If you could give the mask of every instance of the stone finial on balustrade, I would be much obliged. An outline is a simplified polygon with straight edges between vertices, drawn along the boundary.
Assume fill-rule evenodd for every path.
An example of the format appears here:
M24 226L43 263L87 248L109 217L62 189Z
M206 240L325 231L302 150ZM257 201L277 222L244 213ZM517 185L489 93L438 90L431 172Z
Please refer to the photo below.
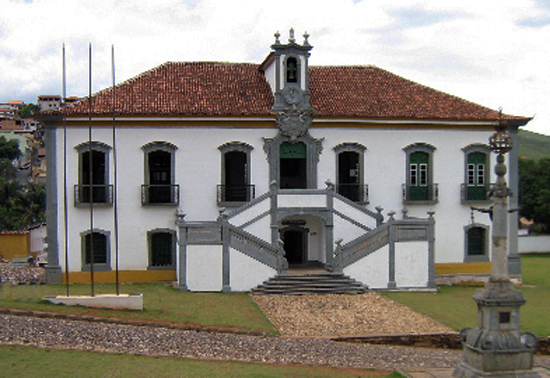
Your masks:
M335 191L335 184L329 180L327 180L325 181L326 189L331 191Z
M392 210L393 211L389 211L388 213L389 219L390 221L394 221L395 220L395 216L396 212Z
M405 219L409 218L408 216L408 212L409 210L405 207L402 209L403 219Z
M277 273L280 274L285 274L287 271L289 267L287 259L285 258L284 243L281 239L277 239Z
M225 207L220 207L218 210L219 215L218 217L218 221L221 221L226 219L228 215L225 213L226 209Z
M274 180L270 182L269 187L270 191L273 192L277 191L278 187L278 184L276 180Z
M434 210L431 210L427 211L427 213L429 217L430 220L433 220L435 212Z
M384 216L383 218L382 212L384 209L384 208L380 206L376 206L375 208L377 211L376 222L377 220L377 226L380 226L384 221Z
M340 238L335 241L336 247L334 251L333 258L332 266L334 271L337 272L341 272L342 270L343 256L343 250L341 245L344 239Z
M179 210L176 210L176 222L185 222L185 219L186 215L181 209L177 209Z

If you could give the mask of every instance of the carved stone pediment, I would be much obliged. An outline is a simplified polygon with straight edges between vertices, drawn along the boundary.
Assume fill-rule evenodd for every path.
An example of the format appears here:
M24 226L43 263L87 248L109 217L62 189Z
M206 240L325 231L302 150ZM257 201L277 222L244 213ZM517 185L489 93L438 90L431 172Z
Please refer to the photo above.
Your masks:
M297 138L305 134L309 128L312 122L312 115L303 109L298 109L295 105L293 107L277 114L277 125L281 133L282 134L289 137L291 142L296 141Z

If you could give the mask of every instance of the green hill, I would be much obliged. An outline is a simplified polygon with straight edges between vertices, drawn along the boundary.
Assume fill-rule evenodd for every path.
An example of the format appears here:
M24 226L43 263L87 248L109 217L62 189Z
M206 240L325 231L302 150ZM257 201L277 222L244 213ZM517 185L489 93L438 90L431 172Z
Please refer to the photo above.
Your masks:
M519 129L519 156L525 158L534 160L538 160L542 158L550 158L550 136L524 130Z

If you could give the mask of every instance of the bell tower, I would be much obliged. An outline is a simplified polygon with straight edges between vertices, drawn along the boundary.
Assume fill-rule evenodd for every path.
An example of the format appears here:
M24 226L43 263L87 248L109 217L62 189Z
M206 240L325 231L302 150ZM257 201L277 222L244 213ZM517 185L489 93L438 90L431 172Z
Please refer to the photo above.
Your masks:
M310 109L309 94L308 59L310 55L309 51L313 48L308 41L309 36L306 31L303 36L304 40L303 45L297 44L294 35L294 29L290 29L288 43L283 45L280 40L280 36L279 32L275 33L275 43L270 47L273 49L275 68L274 104L271 111L277 113L293 108L304 110Z

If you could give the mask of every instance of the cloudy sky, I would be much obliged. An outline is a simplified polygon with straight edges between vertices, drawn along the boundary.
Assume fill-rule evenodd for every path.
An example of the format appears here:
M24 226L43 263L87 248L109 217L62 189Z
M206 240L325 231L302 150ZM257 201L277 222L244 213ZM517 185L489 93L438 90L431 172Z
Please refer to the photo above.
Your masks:
M298 42L302 42L302 34L307 30L313 47L310 65L374 65L420 83L495 109L502 107L505 113L534 117L526 129L550 135L550 0L181 0L0 0L0 101L21 100L35 103L39 94L62 94L62 44L66 45L67 95L85 96L88 92L88 47L92 43L93 92L111 84L111 45L115 46L116 82L123 81L167 61L219 61L260 63L269 52L276 31L280 31L282 42L286 41L290 27L295 27Z

